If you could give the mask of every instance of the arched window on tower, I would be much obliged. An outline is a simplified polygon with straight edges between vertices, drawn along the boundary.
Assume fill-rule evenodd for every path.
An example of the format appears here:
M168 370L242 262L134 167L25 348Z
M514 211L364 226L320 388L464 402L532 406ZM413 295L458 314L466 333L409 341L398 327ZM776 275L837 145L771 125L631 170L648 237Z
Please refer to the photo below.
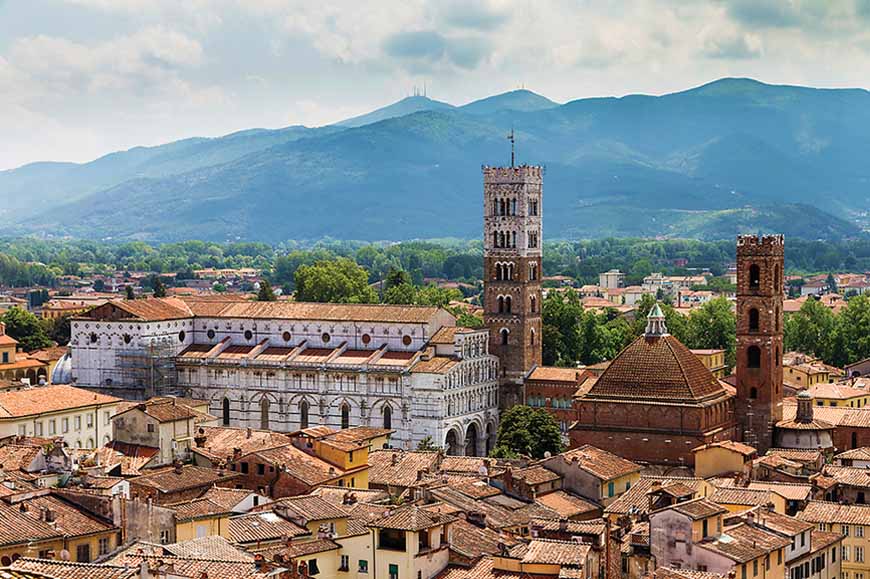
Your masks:
M775 285L774 289L777 294L782 293L783 289L781 275L780 265L776 264L774 268L774 281Z
M505 328L504 328L500 330L501 344L505 346L508 345L509 330Z
M504 303L505 313L511 313L512 309L512 300L511 296L506 296L504 299Z
M752 345L747 350L747 368L761 368L761 351L758 346Z
M222 403L222 422L223 426L230 426L230 400L226 397L224 397Z
M759 289L760 285L760 267L756 264L751 264L749 270L749 289Z
M534 329L530 329L530 344L531 346L535 346L536 340L536 334Z
M350 424L350 406L346 403L342 403L340 410L341 414L341 429L345 429L349 428Z
M309 403L304 399L300 404L300 429L305 429L309 427Z
M506 275L505 280L509 281L513 279L513 263L510 263L505 265L506 271Z
M511 201L511 215L517 215L517 200L518 199L514 198Z
M383 405L383 429L392 429L392 421L391 419L392 415L392 411L390 405Z
M504 297L500 296L498 296L497 301L498 307L497 305L498 311L498 313L504 313L504 305L505 307L504 300L505 302Z
M536 301L536 297L531 295L530 300L530 312L532 313L536 313L536 306L537 308Z
M270 402L268 398L265 397L261 399L260 406L260 428L264 430L269 430L269 424Z
M749 331L759 331L759 312L757 308L753 308L749 310Z
M758 391L756 387L752 387L751 386L749 395L750 399L757 399L758 397Z
M782 318L779 306L777 306L775 312L775 326L776 332L780 332L781 330L781 320Z

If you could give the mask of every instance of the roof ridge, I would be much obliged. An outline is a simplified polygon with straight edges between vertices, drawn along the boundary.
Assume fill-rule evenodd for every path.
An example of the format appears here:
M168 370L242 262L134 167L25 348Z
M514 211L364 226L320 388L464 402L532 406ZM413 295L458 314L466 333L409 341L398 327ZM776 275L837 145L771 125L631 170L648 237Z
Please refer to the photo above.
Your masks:
M693 386L679 356L668 338L670 337L675 340L677 339L669 334L659 337L663 339L666 345L671 352L678 366L690 393L693 397L697 397Z

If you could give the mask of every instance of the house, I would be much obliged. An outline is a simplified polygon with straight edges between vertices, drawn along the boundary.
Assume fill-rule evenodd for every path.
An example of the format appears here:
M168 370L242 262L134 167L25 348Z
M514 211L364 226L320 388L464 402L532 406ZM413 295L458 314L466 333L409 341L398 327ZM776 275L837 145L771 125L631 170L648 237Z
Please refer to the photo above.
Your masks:
M451 524L456 520L455 516L441 514L423 509L417 506L407 506L388 511L385 515L372 521L367 525L370 531L371 540L376 550L373 562L372 576L394 579L414 579L433 577L447 567L449 556L448 546L452 537Z
M813 397L817 406L862 408L870 403L870 391L853 387L850 383L819 383L808 388L809 392Z
M562 488L601 505L606 506L627 490L640 479L641 466L635 463L590 445L586 445L561 453L541 462L542 466L562 476Z
M819 501L811 501L807 506L797 517L803 520L816 524L819 530L828 532L837 533L843 537L841 551L841 560L842 578L848 577L858 579L859 575L866 577L870 576L870 509L870 505L850 505Z
M16 435L20 436L53 437L61 438L67 445L77 448L96 448L112 439L111 416L115 414L120 399L67 385L48 385L0 392L0 439Z
M112 417L114 440L121 443L144 446L158 449L158 453L151 462L151 466L164 466L170 464L175 460L186 460L190 458L198 426L215 422L215 418L186 404L179 398L157 398L135 404L125 403L120 405L118 413Z
M731 473L735 473L747 475L751 473L753 461L758 456L755 448L741 443L728 440L710 443L692 449L695 461L695 474L700 477L707 478Z
M194 439L194 445L191 449L194 463L199 466L211 466L215 467L231 462L235 455L246 455L258 450L262 450L290 444L292 439L286 434L267 430L219 426L200 426Z
M47 381L49 374L49 365L44 361L32 357L22 352L18 352L18 341L6 334L4 322L0 322L0 380L20 381L25 378L31 385L35 385L43 381Z
M786 514L786 498L775 491L767 489L755 489L731 486L717 489L709 496L710 500L720 505L733 513L741 513L758 507L771 508L775 513Z
M229 471L191 465L184 465L177 462L174 466L154 470L143 475L130 479L130 493L133 498L151 498L155 504L166 505L199 498L215 485L239 484L240 474Z
M837 465L855 467L870 468L870 447L862 447L843 452L835 455L834 460Z
M202 497L210 500L222 506L233 514L243 514L248 512L254 508L271 502L270 498L247 489L232 488L215 486L207 491Z
M335 466L354 479L351 487L368 488L368 462L369 452L375 449L389 448L391 435L394 431L390 429L367 427L354 427L336 431L324 426L320 426L301 430L290 435L294 446Z
M183 501L178 503L163 505L175 512L176 527L175 532L175 538L177 542L210 536L219 536L229 538L229 520L231 513L229 508L206 497L201 497L196 499Z
M526 398L526 404L533 407L542 408L552 415L559 425L562 432L567 435L570 424L576 420L576 413L573 408L573 396L590 374L581 368L564 368L540 366L533 369L531 373L525 378Z
M711 372L715 378L720 379L725 377L727 367L725 359L725 351L722 349L691 349L690 351L698 357L701 361Z

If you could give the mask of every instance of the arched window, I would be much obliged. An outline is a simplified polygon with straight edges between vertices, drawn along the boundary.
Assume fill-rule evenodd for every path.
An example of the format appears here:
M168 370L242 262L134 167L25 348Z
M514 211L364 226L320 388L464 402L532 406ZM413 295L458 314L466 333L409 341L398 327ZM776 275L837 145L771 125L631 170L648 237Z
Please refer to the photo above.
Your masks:
M383 405L383 428L387 429L391 429L392 419L391 421L392 415L392 411L390 405Z
M533 346L535 345L536 335L535 331L533 328L530 332L530 345Z
M264 430L269 430L269 421L270 403L268 398L262 397L260 404L260 428Z
M512 299L509 295L504 298L504 302L505 312L507 313L511 313L512 309Z
M505 280L512 280L513 278L513 264L511 263L506 265L505 264L506 272Z
M851 448L853 449L858 448L857 432L852 432L851 435Z
M531 296L530 301L530 312L532 313L536 313L536 298L535 296Z
M230 425L230 401L226 396L222 402L222 423L225 427Z
M759 312L757 308L753 308L749 310L749 331L759 331Z
M505 328L504 328L500 331L501 341L501 345L508 345L508 342L509 330Z
M782 331L781 330L781 318L782 318L779 306L777 306L775 312L775 320L776 332Z
M504 311L505 302L504 297L500 296L499 295L497 299L498 309L498 313L503 313Z
M493 234L493 245L494 247L498 247L499 235L498 231L494 231Z
M341 428L345 429L349 428L350 424L350 406L346 403L341 404Z
M774 289L776 293L782 293L783 289L782 284L780 268L779 264L776 264L774 270L774 281L775 285Z
M495 277L496 281L501 281L502 279L502 267L500 264L496 264L495 267Z
M517 246L517 233L518 232L514 231L512 233L512 239L511 246L512 248L516 248Z
M305 429L309 427L309 403L304 399L300 404L300 428Z
M757 399L758 395L758 391L756 387L751 387L750 390L750 399Z
M759 347L752 345L747 350L747 368L761 368L761 351Z
M760 285L760 267L756 264L751 264L749 270L749 289L759 289Z

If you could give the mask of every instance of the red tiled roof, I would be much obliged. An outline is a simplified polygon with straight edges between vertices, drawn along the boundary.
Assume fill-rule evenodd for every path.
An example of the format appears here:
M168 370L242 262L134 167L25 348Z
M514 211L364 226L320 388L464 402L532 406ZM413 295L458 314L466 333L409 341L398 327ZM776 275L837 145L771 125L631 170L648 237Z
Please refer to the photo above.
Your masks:
M76 387L65 385L49 385L27 388L16 391L10 391L0 392L0 417L22 417L99 405L111 404L120 402L119 398L95 393Z
M587 393L587 397L620 398L630 398L640 400L673 401L696 401L726 394L719 382L697 357L674 336L666 335L659 337L641 336L623 350L611 363Z
M611 480L627 474L640 471L640 465L602 449L589 445L585 445L574 449L566 451L548 460L552 461L560 458L570 463L576 459L579 467L584 470L603 480Z

